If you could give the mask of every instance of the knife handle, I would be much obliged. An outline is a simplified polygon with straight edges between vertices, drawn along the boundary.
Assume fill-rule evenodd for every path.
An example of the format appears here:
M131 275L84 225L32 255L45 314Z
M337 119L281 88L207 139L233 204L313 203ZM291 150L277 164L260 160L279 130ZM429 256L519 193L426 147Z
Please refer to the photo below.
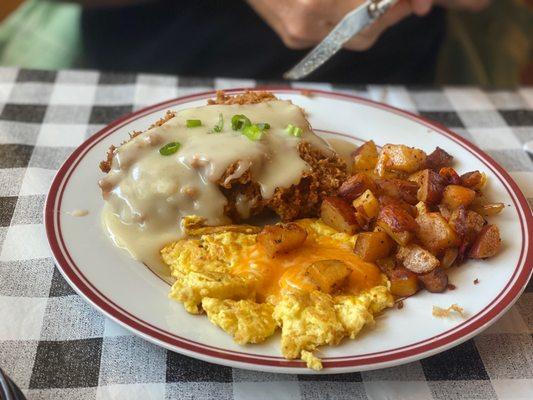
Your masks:
M371 18L375 19L379 17L385 13L397 0L372 0L368 7L368 11Z

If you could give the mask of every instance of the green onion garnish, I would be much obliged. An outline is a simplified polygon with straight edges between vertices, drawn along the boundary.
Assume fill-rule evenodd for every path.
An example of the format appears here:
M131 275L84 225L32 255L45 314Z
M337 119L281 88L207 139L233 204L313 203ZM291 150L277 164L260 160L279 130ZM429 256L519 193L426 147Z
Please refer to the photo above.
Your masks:
M294 130L297 127L292 124L288 124L286 128L285 127L285 132L286 132L290 135L292 135Z
M187 120L186 121L186 125L188 128L192 128L201 126L202 124L201 120L197 119L189 119Z
M167 156L176 153L180 147L180 143L178 142L172 142L168 143L159 149L160 154L164 156Z
M219 119L217 124L213 127L213 131L216 132L221 132L224 126L224 122L223 115L222 113L219 113Z
M252 141L256 141L261 139L263 134L263 130L256 125L255 124L253 125L249 125L245 127L242 131L242 134Z
M292 134L294 134L292 135L296 137L300 137L302 136L302 132L303 132L302 128L298 127L295 127L295 128Z
M232 125L232 129L237 131L239 130L243 130L246 126L250 126L251 122L246 116L241 114L242 115L234 115L231 120Z
M292 124L288 124L285 130L288 134L297 137L301 137L302 135L303 130L299 127Z
M270 129L270 125L267 123L257 123L256 125L262 130L266 130Z
M238 115L234 115L231 120L233 130L240 131L249 139L255 141L259 140L262 138L264 130L270 129L270 125L267 123L262 123L252 124L249 118L244 115L240 114Z

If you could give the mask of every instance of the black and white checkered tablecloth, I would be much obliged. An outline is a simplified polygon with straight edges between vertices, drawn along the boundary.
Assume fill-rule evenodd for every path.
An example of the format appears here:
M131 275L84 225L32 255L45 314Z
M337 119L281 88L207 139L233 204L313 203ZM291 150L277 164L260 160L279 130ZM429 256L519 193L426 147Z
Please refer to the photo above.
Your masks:
M343 375L313 376L280 375L254 372L213 365L164 350L135 336L99 314L74 293L54 267L43 228L42 209L46 194L55 172L71 151L86 138L119 116L152 103L204 90L255 86L258 82L248 80L202 79L150 75L106 74L89 71L36 71L0 68L0 366L21 388L29 399L318 399L459 399L533 399L533 292L531 284L515 306L497 323L477 337L451 350L424 360L395 368ZM306 86L349 92L416 112L443 123L485 150L508 170L533 205L533 162L521 148L524 142L533 139L533 88L487 92L468 87L416 88L375 86L343 87L320 84Z

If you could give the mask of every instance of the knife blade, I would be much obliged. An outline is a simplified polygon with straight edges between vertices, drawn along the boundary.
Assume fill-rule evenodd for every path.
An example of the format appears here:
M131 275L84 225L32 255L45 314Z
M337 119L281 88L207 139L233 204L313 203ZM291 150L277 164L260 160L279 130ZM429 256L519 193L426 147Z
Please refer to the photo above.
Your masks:
M365 0L362 4L347 14L319 44L312 50L297 64L290 70L283 75L285 79L297 80L305 77L314 71L328 60L340 50L345 43L380 16L394 4L398 0Z

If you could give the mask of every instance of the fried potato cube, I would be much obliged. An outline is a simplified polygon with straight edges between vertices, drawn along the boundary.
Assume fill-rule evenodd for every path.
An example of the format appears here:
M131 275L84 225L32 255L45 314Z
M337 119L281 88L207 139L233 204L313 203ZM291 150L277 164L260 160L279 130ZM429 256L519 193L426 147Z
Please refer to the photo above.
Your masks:
M406 211L408 213L413 217L417 215L417 212L415 207L402 200L402 199L384 195L380 195L378 199L380 206L383 207L390 205L399 207Z
M440 213L443 217L444 218L449 221L450 218L453 210L451 210L446 206L442 204L438 204L437 207Z
M352 166L352 171L357 172L374 170L378 159L378 153L377 148L374 142L371 140L366 142L355 150L352 154L353 161Z
M322 260L310 264L305 270L305 279L314 284L316 289L326 293L333 293L343 286L347 280L351 272L351 268L344 262L337 260Z
M400 207L392 204L391 205L387 205L381 208L377 221L377 225L390 236L394 240L401 245L407 245L412 238L413 234L417 229L417 224L414 218L406 211Z
M400 247L396 255L397 259L402 262L403 266L415 273L420 274L427 273L438 267L440 264L439 260L429 251L416 244L408 244L410 245Z
M388 144L383 147L378 160L378 165L380 162L380 158L386 159L383 163L386 170L390 170L411 173L423 168L426 162L427 157L425 152L419 149L410 147L403 145Z
M265 250L269 256L273 257L281 253L286 253L301 246L305 241L307 237L307 231L295 223L285 223L287 224L273 225L266 225L257 237L257 241Z
M347 202L352 202L364 192L369 189L372 192L377 192L377 188L372 178L367 175L363 173L359 173L352 176L343 183L340 187L337 194Z
M468 254L470 258L477 259L482 259L491 257L495 255L498 251L501 245L501 240L498 226L492 225L486 225L479 233L476 238Z
M355 233L359 228L355 214L355 211L349 203L339 197L326 197L321 204L320 217L324 223L341 232L344 232L351 235Z
M389 159L387 155L382 152L381 152L378 158L375 169L374 170L374 174L380 177L387 178L385 177L390 177L390 173L392 172L387 169L389 163Z
M383 222L390 227L396 232L405 231L415 232L417 229L417 224L415 220L411 215L411 214L401 207L393 204L388 204L381 208L378 217L378 222Z
M456 185L449 185L444 188L442 199L442 204L443 204L450 209L454 210L461 206L465 206L466 207L471 204L474 199L475 199L476 193L475 191L462 186Z
M420 186L417 192L417 199L431 205L432 204L438 204L442 198L443 194L444 186L444 180L439 174L434 171L429 169L424 169L426 170L421 171L418 181Z
M449 185L451 184L456 185L462 185L462 181L460 177L457 172L453 168L449 167L444 167L439 170L439 175L444 179L446 184Z
M482 190L486 184L487 180L486 174L477 170L462 174L460 177L462 181L462 185L476 191Z
M394 256L391 256L375 260L375 264L379 267L381 271L389 277L390 277L391 272L396 268L396 260Z
M425 170L419 170L409 175L407 178L408 181L415 182L419 187L421 183L422 174L423 174Z
M392 270L388 276L390 281L390 290L393 295L400 297L405 297L413 295L419 290L419 284L418 279L416 274L411 271L403 267L399 267Z
M379 201L369 189L368 189L353 201L353 207L357 210L359 207L363 208L367 216L372 219L377 217L379 212Z
M358 234L356 240L353 252L366 262L374 262L378 259L384 258L388 256L392 249L393 243L390 237L384 232L364 232Z
M434 151L427 156L426 163L426 168L432 169L437 171L444 167L448 167L452 164L453 160L453 156L452 156L438 146Z
M360 229L360 230L367 231L371 228L372 223L373 219L369 217L366 213L365 209L361 206L358 206L355 210L355 215L357 223Z
M447 248L446 250L440 261L440 266L444 269L450 268L454 264L457 259L459 252L458 248L457 247Z
M417 212L417 216L423 214L429 213L430 211L425 202L421 201L417 203L415 207Z
M413 233L405 231L397 232L395 232L391 230L385 225L383 225L383 229L397 244L402 245L407 245L413 238Z
M418 279L422 284L424 288L430 292L435 293L440 293L445 291L447 287L448 283L448 277L445 271L441 268L436 268L429 273L418 275Z
M482 229L486 222L482 216L475 212L470 210L466 210L464 207L460 207L452 212L449 221L450 226L454 229L464 242L471 243Z
M418 202L417 195L419 189L419 185L415 182L409 180L397 179L379 178L375 180L380 195L390 196L391 197L400 199L408 203L413 205Z
M429 213L419 215L416 219L418 226L417 236L423 246L430 250L431 252L436 253L447 248L457 246L460 244L456 233L444 218L438 213L431 212Z
M257 343L262 342L275 333L277 324L272 315L274 310L273 304L265 303L259 304L252 300L234 300L211 298L207 297L202 299L202 307L210 321L231 335L238 344Z
M397 186L400 198L406 202L412 205L416 204L418 202L417 195L419 189L419 185L415 182L407 180L401 179L393 179L393 183Z

